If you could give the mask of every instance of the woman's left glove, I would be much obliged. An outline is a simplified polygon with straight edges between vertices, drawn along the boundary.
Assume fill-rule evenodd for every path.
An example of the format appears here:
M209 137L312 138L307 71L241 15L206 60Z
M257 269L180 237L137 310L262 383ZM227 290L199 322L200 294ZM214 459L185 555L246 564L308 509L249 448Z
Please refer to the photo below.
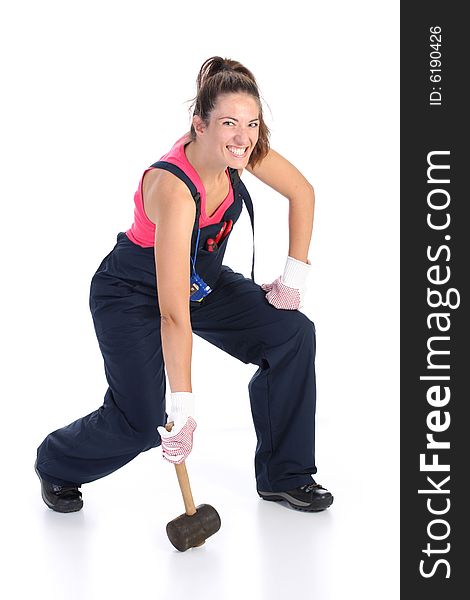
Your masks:
M177 392L169 394L171 401L167 424L174 423L170 432L163 425L156 428L161 437L163 458L175 464L179 464L183 462L191 452L193 443L193 433L197 426L194 416L194 395L190 392Z
M279 277L271 284L262 284L261 288L267 292L266 297L269 303L279 309L295 310L302 307L306 289L307 279L311 269L311 265L310 260L306 263L288 256L286 262L283 275Z

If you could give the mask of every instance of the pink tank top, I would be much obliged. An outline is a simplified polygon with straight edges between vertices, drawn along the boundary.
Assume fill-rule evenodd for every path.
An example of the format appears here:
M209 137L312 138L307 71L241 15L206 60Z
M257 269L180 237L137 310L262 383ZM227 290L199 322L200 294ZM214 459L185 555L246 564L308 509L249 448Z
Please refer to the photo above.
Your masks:
M226 168L226 174L229 181L229 192L227 196L211 216L206 215L206 193L203 185L197 173L186 157L184 150L184 145L190 141L189 132L175 142L171 150L162 156L159 160L169 162L174 164L181 168L189 177L195 185L201 196L199 226L202 228L211 224L219 223L223 215L229 206L233 203L234 199L233 191L228 170ZM134 196L134 221L131 227L125 232L128 238L134 243L142 247L153 247L155 240L155 225L147 216L144 209L142 190L142 183L145 173L155 167L151 167L144 171Z

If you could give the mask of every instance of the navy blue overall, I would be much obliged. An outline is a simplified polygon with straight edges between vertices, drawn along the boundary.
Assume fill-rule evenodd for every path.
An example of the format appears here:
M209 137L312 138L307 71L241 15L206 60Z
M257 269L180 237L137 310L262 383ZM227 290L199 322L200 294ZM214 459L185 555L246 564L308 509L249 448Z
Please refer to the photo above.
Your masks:
M254 464L257 489L263 491L285 491L312 481L311 475L315 474L314 441L316 392L315 379L315 326L301 311L277 309L267 301L266 294L254 280L254 252L251 280L222 263L229 234L214 253L205 249L206 239L215 237L223 221L237 221L245 201L253 226L253 213L251 199L236 170L229 168L235 200L228 208L219 223L202 227L197 248L196 271L213 290L200 301L190 301L190 318L194 333L245 363L259 366L248 384L252 415L257 438ZM160 315L157 293L154 248L137 246L121 231L113 250L103 259L90 283L90 308L109 386L102 405L97 410L49 434L38 448L38 470L45 479L57 484L83 484L108 475L132 460L140 453L160 445L161 440L156 428L168 421L165 409L166 381L160 333ZM196 202L196 216L192 238L192 257L195 251L199 224L200 197L194 184L181 169L171 164L160 161L151 165L170 170L186 182Z

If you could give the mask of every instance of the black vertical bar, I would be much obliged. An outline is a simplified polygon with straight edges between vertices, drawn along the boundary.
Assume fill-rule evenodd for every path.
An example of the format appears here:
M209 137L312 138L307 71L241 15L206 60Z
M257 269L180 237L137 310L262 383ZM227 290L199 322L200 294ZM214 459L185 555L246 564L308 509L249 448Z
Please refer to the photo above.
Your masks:
M466 536L469 518L470 496L466 490L470 481L470 424L468 407L470 399L465 376L470 370L468 297L470 220L468 216L470 205L466 176L470 169L470 154L467 148L469 109L465 94L469 68L468 22L463 13L466 4L431 0L426 2L401 2L401 256L401 599L450 599L470 596L466 580L470 575L470 568L467 564Z

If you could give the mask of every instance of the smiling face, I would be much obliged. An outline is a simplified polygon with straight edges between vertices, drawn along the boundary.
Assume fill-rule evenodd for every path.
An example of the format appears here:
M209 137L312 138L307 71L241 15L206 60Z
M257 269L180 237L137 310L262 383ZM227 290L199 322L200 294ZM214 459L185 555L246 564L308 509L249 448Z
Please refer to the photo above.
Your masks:
M204 145L204 149L213 164L218 163L225 168L227 166L237 169L245 168L252 152L258 140L260 123L259 116L259 107L257 99L247 93L232 93L219 95L210 117L210 124L206 127L198 116L194 116L194 126L198 136L198 140Z

